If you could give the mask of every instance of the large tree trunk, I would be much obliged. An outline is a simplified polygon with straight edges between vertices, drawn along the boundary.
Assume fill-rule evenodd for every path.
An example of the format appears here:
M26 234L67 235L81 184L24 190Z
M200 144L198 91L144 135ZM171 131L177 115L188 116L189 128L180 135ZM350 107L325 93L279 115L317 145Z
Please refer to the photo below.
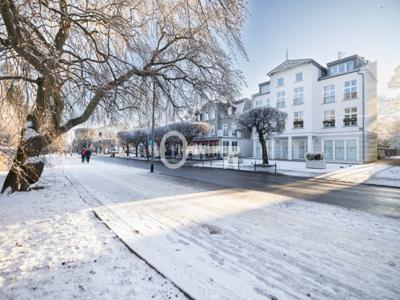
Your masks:
M7 188L11 188L11 192L20 191L27 191L32 184L38 181L43 171L44 163L39 157L39 155L42 150L47 144L48 138L42 136L37 133L36 128L29 115L27 121L21 132L21 138L10 170L4 182L1 192L2 194Z
M262 158L263 164L267 164L269 163L268 158L267 148L266 143L264 136L264 134L260 132L258 132L259 137L259 141L261 145L262 153Z

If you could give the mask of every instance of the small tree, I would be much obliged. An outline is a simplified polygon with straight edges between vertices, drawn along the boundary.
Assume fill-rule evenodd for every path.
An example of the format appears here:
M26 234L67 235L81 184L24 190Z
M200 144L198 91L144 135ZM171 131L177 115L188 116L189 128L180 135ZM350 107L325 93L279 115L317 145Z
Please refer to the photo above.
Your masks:
M287 117L286 113L272 107L263 107L261 108L254 108L240 115L237 120L240 129L246 130L251 133L254 127L258 134L259 141L261 145L262 152L262 156L263 164L268 164L268 156L265 138L273 133L280 133L284 130L285 126L285 122Z

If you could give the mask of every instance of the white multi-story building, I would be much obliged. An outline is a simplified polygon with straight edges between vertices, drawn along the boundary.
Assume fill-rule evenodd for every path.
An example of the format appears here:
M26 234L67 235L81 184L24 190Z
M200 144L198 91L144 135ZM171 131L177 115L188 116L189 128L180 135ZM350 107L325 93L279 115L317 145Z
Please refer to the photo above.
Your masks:
M252 97L252 107L269 106L276 107L288 114L285 129L283 133L268 138L267 146L269 157L277 159L300 160L305 159L306 152L323 152L326 160L331 161L367 162L377 160L377 133L376 116L377 80L376 72L377 64L364 59L357 54L328 63L326 68L322 66L312 59L303 59L287 60L268 73L270 80L259 84L259 92ZM261 158L261 149L257 136L253 134L253 155Z

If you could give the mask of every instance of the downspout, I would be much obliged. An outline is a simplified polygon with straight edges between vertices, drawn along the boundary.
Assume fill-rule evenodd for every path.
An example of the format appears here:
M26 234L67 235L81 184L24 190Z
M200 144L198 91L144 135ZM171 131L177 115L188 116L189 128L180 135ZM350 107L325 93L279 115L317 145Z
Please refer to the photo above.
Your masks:
M365 78L364 73L360 73L360 70L356 73L362 76L362 162L365 163Z

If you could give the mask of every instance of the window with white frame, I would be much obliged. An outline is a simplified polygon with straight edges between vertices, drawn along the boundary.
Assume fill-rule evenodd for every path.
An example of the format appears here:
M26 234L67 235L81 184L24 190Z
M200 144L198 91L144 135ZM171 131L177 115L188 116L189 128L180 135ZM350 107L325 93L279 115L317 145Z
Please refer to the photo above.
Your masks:
M238 143L239 142L235 141L230 142L233 144L231 144L232 146L232 151L234 155L237 155L238 153Z
M237 136L237 125L236 124L232 124L231 126L232 134L233 136Z
M212 125L210 127L210 135L213 135L211 136L215 135L215 127L216 126Z
M357 126L357 107L352 107L350 108L346 108L344 111L344 116L343 123L344 121L344 126Z
M304 126L304 122L303 115L304 115L303 111L298 111L300 112L294 112L294 116L293 127L296 128L303 128Z
M223 155L224 157L228 156L229 148L229 141L223 141Z
M303 81L303 72L299 72L295 74L295 80L296 82Z
M205 112L204 119L206 121L210 120L209 119L209 113L207 112Z
M284 85L284 79L282 78L278 78L277 81L277 87L280 87Z
M350 100L356 98L357 98L357 80L352 80L348 81L345 81L344 84L344 100Z
M323 126L324 128L335 127L335 110L326 110L325 112L324 110L324 115Z
M285 107L285 91L281 91L277 93L277 108L281 108Z
M340 74L352 71L353 69L354 71L354 62L352 61L347 61L330 67L329 70L331 76Z
M213 120L215 119L215 110L211 110L210 115L210 119Z
M304 91L303 87L298 87L294 89L294 94L293 105L299 105L304 103Z
M335 86L336 85L332 84L323 87L323 101L325 104L335 102Z
M223 124L223 135L227 136L228 134L228 128L227 124Z
M256 108L257 107L262 105L262 100L256 100L255 103Z
M265 94L263 93L268 93L269 91L269 84L263 84L265 85L260 85L260 93Z

